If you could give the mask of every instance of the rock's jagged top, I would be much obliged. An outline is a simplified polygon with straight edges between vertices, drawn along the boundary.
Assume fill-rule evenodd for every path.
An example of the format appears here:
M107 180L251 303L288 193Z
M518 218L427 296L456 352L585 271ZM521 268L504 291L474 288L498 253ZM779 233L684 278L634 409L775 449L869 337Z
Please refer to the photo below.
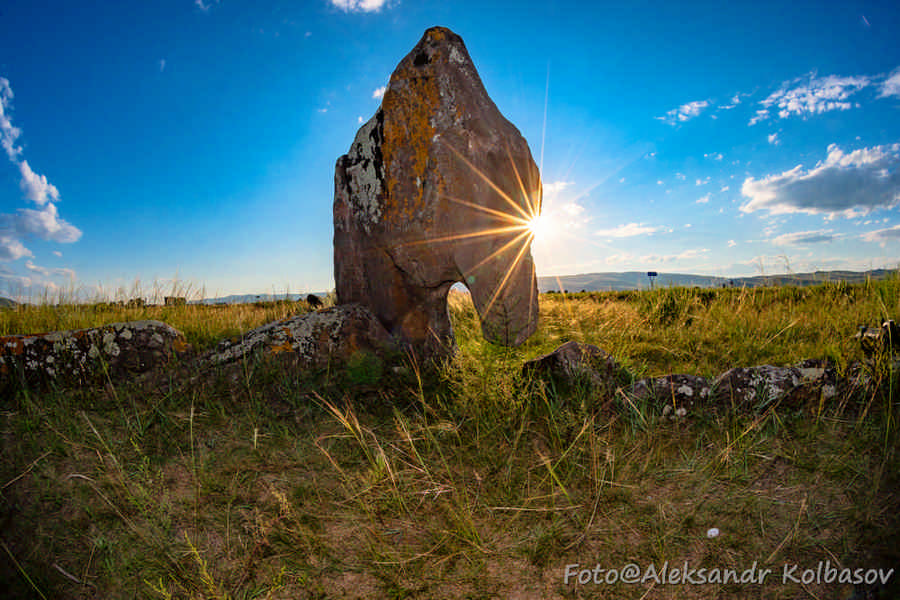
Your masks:
M447 28L433 26L395 69L376 115L360 128L348 153L337 161L335 176L335 276L339 303L356 302L368 306L392 333L429 354L452 346L452 333L446 307L446 295L452 284L461 280L470 288L487 339L504 344L520 344L536 329L537 289L524 218L536 212L541 196L540 177L528 146L517 129L502 116L485 90L462 39Z

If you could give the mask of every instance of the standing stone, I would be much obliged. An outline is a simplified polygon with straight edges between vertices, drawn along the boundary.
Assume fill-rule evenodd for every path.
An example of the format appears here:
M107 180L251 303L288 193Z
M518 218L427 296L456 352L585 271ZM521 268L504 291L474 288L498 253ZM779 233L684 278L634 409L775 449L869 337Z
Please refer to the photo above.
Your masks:
M461 38L446 28L429 28L392 74L380 108L359 130L349 152L337 160L335 175L334 228L336 293L339 303L359 303L371 309L390 333L427 355L442 354L454 346L446 299L452 284L462 281L469 288L487 340L506 345L520 345L537 327L538 295L526 218L539 212L542 189L539 174L526 141L515 127L503 117L488 95Z

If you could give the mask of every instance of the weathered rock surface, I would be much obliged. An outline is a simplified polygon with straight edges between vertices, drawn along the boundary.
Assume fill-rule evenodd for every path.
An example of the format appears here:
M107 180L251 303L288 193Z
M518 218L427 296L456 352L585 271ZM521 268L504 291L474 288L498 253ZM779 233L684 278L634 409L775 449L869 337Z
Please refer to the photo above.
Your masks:
M448 291L455 282L464 282L471 292L487 340L506 345L519 345L535 331L538 314L538 296L526 219L540 210L541 179L526 141L490 100L461 38L446 28L430 28L394 71L378 112L360 128L348 153L338 159L335 171L334 223L335 278L338 303L359 303L371 309L388 331L428 355L445 353L454 343L446 303Z
M711 400L715 405L730 406L741 409L762 410L775 403L795 403L804 398L823 397L827 400L835 396L837 391L833 370L822 367L803 366L799 367L779 367L768 365L746 368L742 367L731 369L720 375L713 383L713 394Z
M200 362L207 364L223 364L235 361L257 352L269 355L285 354L297 359L302 366L325 366L332 360L346 361L355 353L361 351L379 353L392 349L394 345L392 337L369 310L361 305L352 304L337 306L288 318L261 326L240 337L221 341L216 349L205 355Z
M182 333L165 323L151 320L109 324L103 327L38 334L0 337L0 390L23 380L29 385L40 385L52 381L65 385L85 383L107 375L114 380L149 371L166 363L174 356L190 350Z
M572 341L563 344L552 352L528 361L523 365L523 374L546 378L553 378L567 385L575 385L586 382L597 388L608 391L615 390L619 380L621 368L612 356L596 346Z
M696 404L703 405L709 398L711 384L706 378L688 374L672 374L661 377L644 379L636 382L629 388L630 395L636 399L651 401L675 411L682 411L686 414L690 413Z

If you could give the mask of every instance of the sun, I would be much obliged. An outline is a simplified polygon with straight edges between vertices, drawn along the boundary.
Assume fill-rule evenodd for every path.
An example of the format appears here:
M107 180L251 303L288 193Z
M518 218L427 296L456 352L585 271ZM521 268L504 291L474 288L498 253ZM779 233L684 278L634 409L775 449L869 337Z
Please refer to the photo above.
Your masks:
M548 218L539 214L530 219L527 224L527 228L533 239L538 240L546 238L549 233L550 227Z

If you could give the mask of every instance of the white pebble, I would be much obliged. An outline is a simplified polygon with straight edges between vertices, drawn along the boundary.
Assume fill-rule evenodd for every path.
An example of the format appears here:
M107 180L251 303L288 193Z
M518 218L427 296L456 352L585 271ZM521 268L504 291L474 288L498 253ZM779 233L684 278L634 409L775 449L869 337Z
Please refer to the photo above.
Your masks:
M714 538L718 536L720 532L719 529L715 528L710 528L707 532L707 537L710 538Z

